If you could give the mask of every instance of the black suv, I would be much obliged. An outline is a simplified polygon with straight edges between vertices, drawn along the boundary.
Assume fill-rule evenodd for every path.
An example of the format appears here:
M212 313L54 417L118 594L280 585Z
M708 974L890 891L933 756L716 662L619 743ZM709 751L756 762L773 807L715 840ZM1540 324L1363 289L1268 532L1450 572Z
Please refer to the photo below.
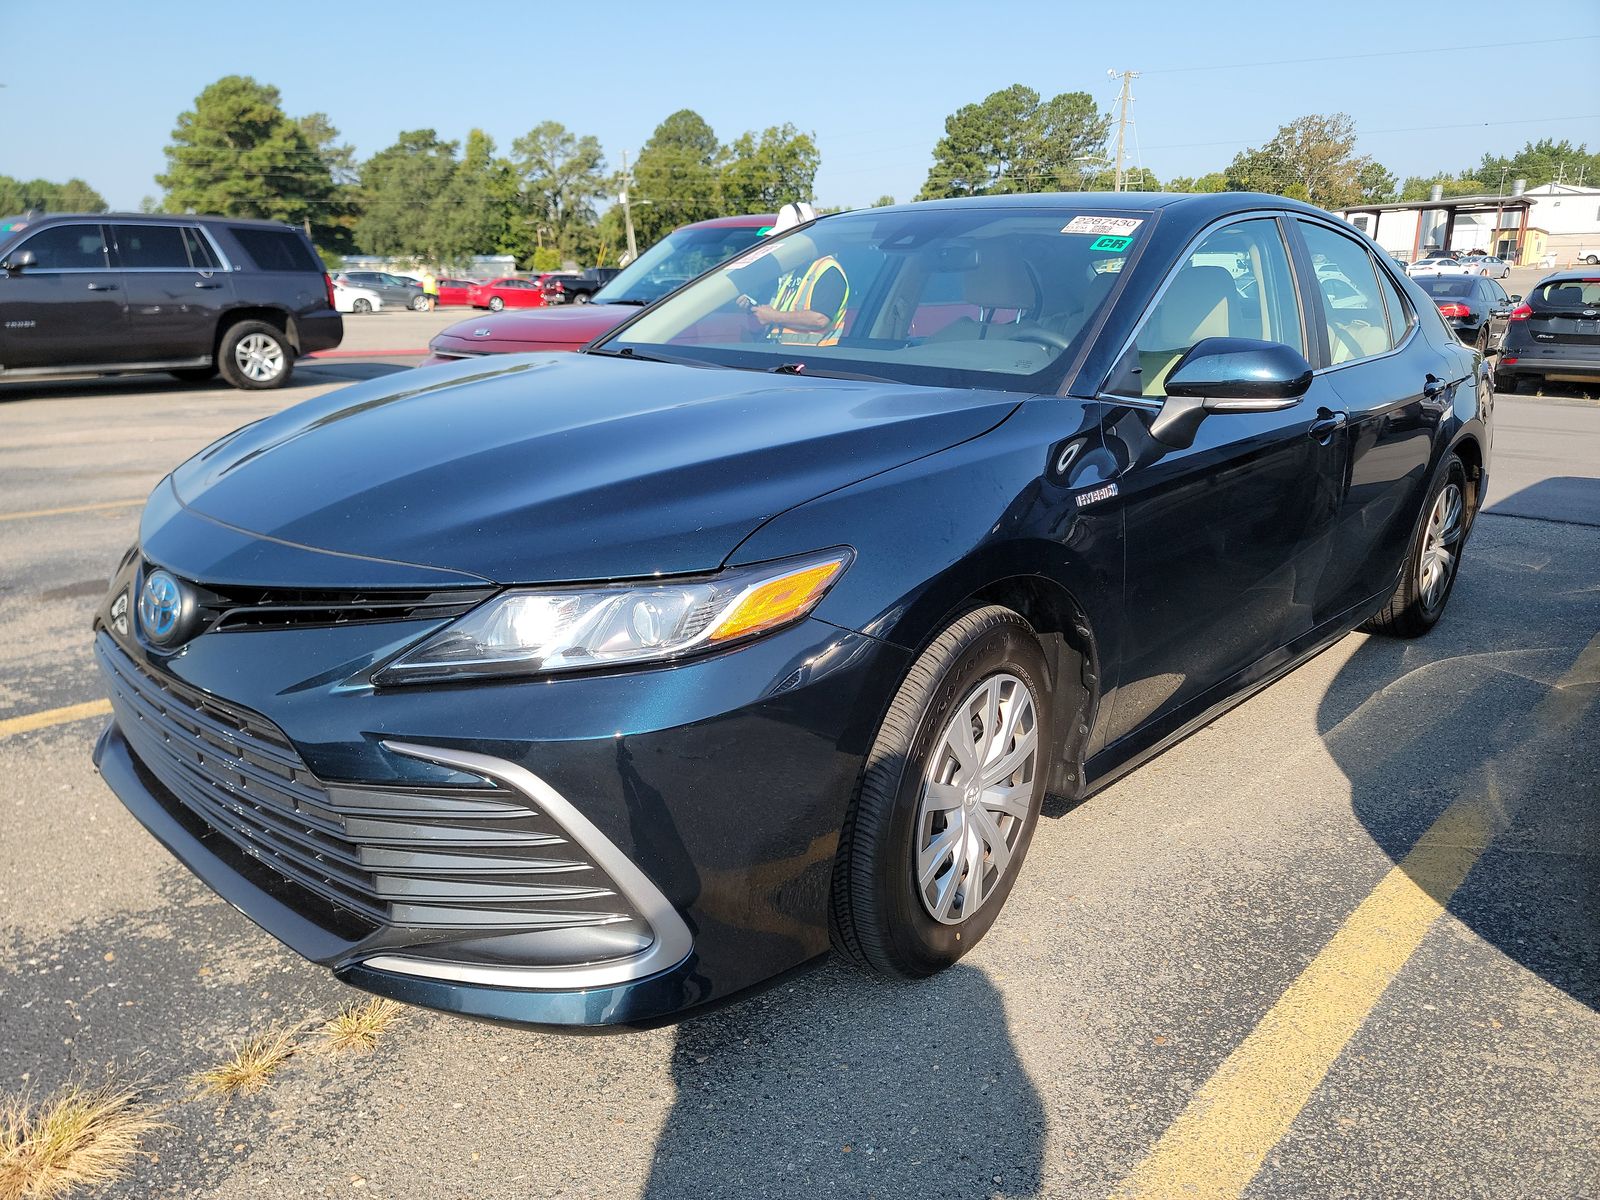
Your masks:
M296 228L264 221L189 216L54 215L0 218L0 380L71 374L167 371L185 380L206 380L220 372L231 385L247 389L275 388L289 381L296 356L339 345L344 327L333 303L332 285L308 239Z

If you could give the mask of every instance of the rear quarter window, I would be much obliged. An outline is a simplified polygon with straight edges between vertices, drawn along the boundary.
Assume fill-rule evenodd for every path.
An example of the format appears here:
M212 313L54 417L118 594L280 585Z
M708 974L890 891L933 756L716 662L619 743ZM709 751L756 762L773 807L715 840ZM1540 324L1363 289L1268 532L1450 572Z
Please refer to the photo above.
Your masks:
M266 229L253 227L230 227L230 231L259 270L271 272L310 272L321 273L322 268L319 261L299 235L287 230Z

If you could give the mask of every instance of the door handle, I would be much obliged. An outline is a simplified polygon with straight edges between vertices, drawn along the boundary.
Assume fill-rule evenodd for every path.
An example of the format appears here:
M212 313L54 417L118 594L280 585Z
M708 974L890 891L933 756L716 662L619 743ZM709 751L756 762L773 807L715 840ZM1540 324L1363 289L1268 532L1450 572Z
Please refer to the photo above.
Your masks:
M87 290L92 291L113 291L118 290L117 284L103 283L94 283L92 282L87 285Z
M1436 399L1446 390L1447 386L1446 382L1433 376L1429 375L1425 381L1422 391L1425 398Z
M1347 425L1348 417L1345 412L1332 412L1323 409L1321 413L1308 427L1308 435L1323 445L1328 444L1334 434Z
M194 287L198 289L218 289L221 284L198 280L194 282Z

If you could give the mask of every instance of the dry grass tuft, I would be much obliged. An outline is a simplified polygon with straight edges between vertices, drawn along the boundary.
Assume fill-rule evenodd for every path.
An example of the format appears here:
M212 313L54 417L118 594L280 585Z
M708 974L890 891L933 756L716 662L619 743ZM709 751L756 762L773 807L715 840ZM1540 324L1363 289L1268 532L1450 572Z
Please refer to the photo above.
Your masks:
M151 1108L138 1104L136 1092L110 1083L94 1087L73 1083L35 1106L23 1098L0 1098L0 1200L48 1200L63 1196L75 1187L101 1185L119 1179L137 1153L141 1136L164 1125L153 1117Z
M193 1082L206 1091L229 1098L236 1094L255 1092L262 1088L272 1076L296 1051L295 1040L304 1027L303 1023L290 1027L275 1027L234 1044L232 1056L228 1060L193 1076Z
M324 1045L331 1051L371 1051L379 1039L390 1027L403 1018L404 1010L400 1004L387 998L375 997L360 1003L346 1003L338 1014L323 1026Z

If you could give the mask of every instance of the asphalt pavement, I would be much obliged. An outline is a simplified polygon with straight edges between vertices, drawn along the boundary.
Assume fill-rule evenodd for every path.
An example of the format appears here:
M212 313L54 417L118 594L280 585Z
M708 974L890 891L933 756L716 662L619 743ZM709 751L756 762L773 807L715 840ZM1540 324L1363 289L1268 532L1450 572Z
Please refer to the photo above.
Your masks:
M324 1017L353 994L269 939L175 864L103 787L88 758L103 718L61 719L0 737L0 1092L44 1094L73 1078L134 1080L168 1123L112 1197L981 1197L985 1196L1514 1197L1589 1200L1600 1194L1600 563L1600 407L1573 396L1499 400L1489 509L1478 521L1449 610L1430 636L1409 644L1354 634L1112 788L1042 823L1015 892L991 935L957 967L924 983L881 983L836 962L677 1028L590 1038L501 1029L415 1009L369 1055L298 1054L263 1091L222 1105L187 1082L250 1032ZM150 379L0 389L0 723L98 700L87 624L112 566L134 535L141 498L167 469L230 428L346 381L401 369L400 363L335 360L302 365L292 390L264 395ZM372 332L414 332L399 314L370 318Z

